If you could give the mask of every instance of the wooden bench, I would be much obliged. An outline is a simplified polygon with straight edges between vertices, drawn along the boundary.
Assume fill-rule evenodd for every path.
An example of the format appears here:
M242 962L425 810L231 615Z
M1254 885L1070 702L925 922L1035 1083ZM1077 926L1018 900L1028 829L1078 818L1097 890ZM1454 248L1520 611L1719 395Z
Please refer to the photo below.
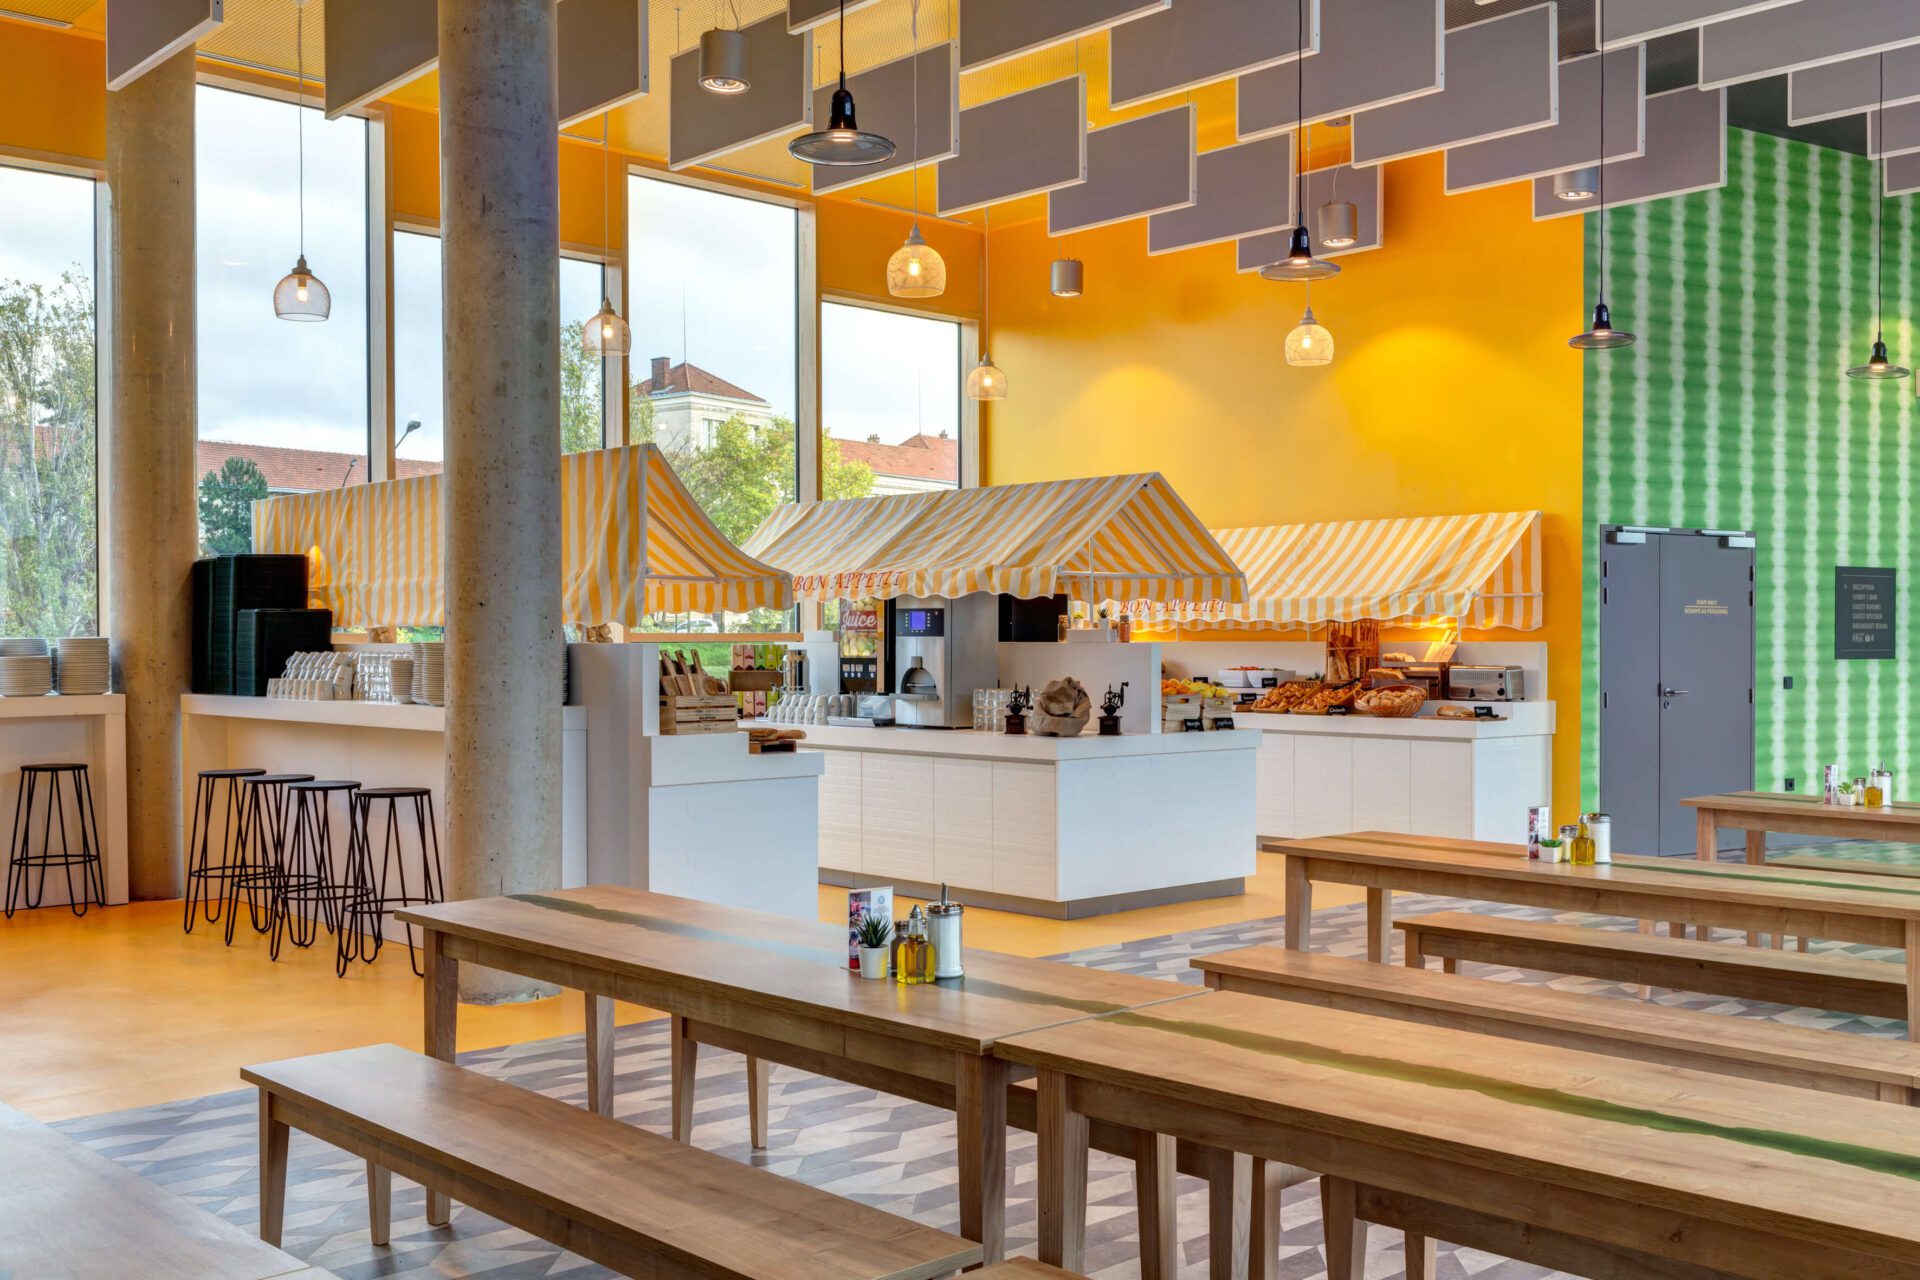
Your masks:
M742 1280L932 1280L982 1260L978 1244L572 1106L535 1092L389 1045L378 1045L243 1068L242 1077L260 1089L261 1236L277 1244L284 1214L289 1128L297 1128L367 1160L374 1239L385 1241L390 1175L399 1174L626 1275Z
M1260 945L1193 959L1210 987L1593 1052L1905 1104L1920 1100L1920 1047L1910 1043L1507 982L1496 982Z
M968 1273L967 1280L1086 1280L1080 1276L1029 1258L1012 1258L1001 1263Z
M310 1267L196 1205L10 1108L0 1108L0 1276L70 1280L119 1280L136 1275L143 1280L332 1280L330 1273Z
M1394 922L1405 938L1407 966L1424 968L1427 957L1438 957L1449 973L1463 960L1729 997L1898 1019L1907 1017L1907 991L1904 968L1887 963L1843 957L1728 946L1701 941L1455 912L1442 912Z

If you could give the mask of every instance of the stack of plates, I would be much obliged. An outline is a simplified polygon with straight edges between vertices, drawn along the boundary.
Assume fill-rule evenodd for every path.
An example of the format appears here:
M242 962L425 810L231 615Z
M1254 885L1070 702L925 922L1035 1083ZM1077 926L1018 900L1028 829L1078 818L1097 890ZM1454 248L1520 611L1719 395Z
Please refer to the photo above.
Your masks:
M0 657L29 656L48 656L50 647L44 638L34 637L17 637L15 638L0 638Z
M52 692L52 658L44 653L38 655L0 655L0 696L44 696Z
M410 693L413 703L434 706L445 706L445 677L444 644L440 642L422 642L411 645L413 662Z
M58 689L62 695L98 695L108 692L110 681L109 641L102 637L67 637L58 640Z

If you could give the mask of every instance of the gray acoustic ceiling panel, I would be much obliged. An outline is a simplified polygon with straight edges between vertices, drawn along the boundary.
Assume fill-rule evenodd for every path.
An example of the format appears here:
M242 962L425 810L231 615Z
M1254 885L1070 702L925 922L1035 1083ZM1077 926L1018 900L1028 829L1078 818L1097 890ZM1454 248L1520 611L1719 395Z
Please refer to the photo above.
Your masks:
M1079 38L1141 16L1167 9L1173 0L957 0L960 35L960 64L963 71L979 70L1049 45Z
M1444 87L1445 0L1321 0L1321 35L1319 51L1312 56L1252 72L1240 77L1237 88L1237 134L1242 141L1294 128L1304 96L1304 120L1310 124L1435 93Z
M1920 104L1908 104L1867 113L1867 155L1876 158L1899 155L1920 151Z
M437 0L329 0L324 9L324 38L326 54L325 113L330 120L355 109L436 68L438 51Z
M1041 193L1085 181L1088 175L1085 76L1073 76L960 111L957 155L938 164L938 212L945 216L996 202Z
M1889 156L1883 161L1886 192L1887 196L1904 196L1920 193L1920 152Z
M840 11L839 0L788 0L786 8L787 28L790 33L796 34L813 29L837 18ZM849 15L876 4L880 0L846 0L845 11Z
M697 45L671 58L669 89L669 168L677 170L774 138L792 134L812 124L811 35L788 33L785 13L779 12L743 28L748 38L752 83L750 92L731 95L708 93L698 86L700 54Z
M1186 90L1303 56L1298 5L1306 5L1306 53L1319 50L1320 0L1179 0L1168 9L1117 26L1109 36L1110 104L1115 109Z
M1799 0L1792 4L1705 26L1700 29L1700 86L1711 87L1733 84L1920 42L1920 0Z
M1316 257L1333 258L1380 248L1383 242L1383 166L1366 167L1337 166L1311 171L1305 178L1305 203L1310 227L1315 233L1314 248ZM1290 245L1290 230L1278 230L1238 240L1237 269L1242 273L1256 271L1286 258ZM1319 240L1315 218L1320 207L1334 201L1353 203L1356 211L1356 242L1348 246L1328 246Z
M1087 182L1051 191L1048 201L1049 234L1057 236L1193 205L1197 196L1196 111L1190 103L1087 133Z
M1197 198L1192 206L1154 215L1148 219L1148 252L1153 255L1237 239L1293 225L1295 137L1290 133L1233 145L1202 154L1197 157Z
M1724 186L1727 174L1727 115L1725 90L1686 87L1646 98L1647 145L1643 156L1607 164L1604 171L1605 207L1614 208ZM1570 202L1554 196L1552 178L1541 178L1533 184L1534 220L1576 215L1601 207L1598 198Z
M1794 71L1788 77L1788 124L1799 126L1859 114L1874 108L1881 103L1891 106L1920 100L1920 44L1886 52Z
M1446 153L1446 190L1451 194L1525 180L1642 154L1645 145L1644 44L1562 61L1559 70L1559 118L1557 123L1499 139L1452 148ZM1604 154L1599 120L1602 56L1606 64Z
M190 47L224 20L224 0L114 0L106 9L106 40L107 87L112 90L120 89L179 52Z
M1610 49L1641 42L1661 36L1792 4L1798 0L1607 0L1604 6L1605 33L1602 45Z
M916 72L913 56L901 58L850 76L847 83L857 102L861 126L896 141L895 156L878 164L853 167L812 166L812 190L817 193L848 188L897 172L951 158L957 153L959 126L956 48L949 42L922 49L918 55L917 85L919 98L917 138L913 105ZM835 81L815 89L814 119L829 120Z
M1514 13L1454 28L1445 38L1446 87L1439 92L1410 101L1357 113L1352 120L1352 163L1364 165L1510 135L1552 124L1557 120L1558 31L1555 5L1544 3Z
M648 29L645 0L561 0L558 9L558 91L560 120L562 128L645 95L649 89Z

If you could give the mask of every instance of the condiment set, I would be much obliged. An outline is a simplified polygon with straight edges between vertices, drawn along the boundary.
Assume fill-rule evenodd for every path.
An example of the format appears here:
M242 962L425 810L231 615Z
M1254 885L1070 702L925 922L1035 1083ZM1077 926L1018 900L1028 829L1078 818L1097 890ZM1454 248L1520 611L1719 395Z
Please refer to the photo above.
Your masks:
M914 906L906 919L895 922L890 935L891 946L890 959L891 974L898 985L922 985L964 977L963 905L951 900L943 883L939 900L927 903L924 915L920 906ZM868 951L877 951L888 935L884 925L868 929L865 916L859 931L861 948L860 974L868 979L887 976L886 971L870 963Z

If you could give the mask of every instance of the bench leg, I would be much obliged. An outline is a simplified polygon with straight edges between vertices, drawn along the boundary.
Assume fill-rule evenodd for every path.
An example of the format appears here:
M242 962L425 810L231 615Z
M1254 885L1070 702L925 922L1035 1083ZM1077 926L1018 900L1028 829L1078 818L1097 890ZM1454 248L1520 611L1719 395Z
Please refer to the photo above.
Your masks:
M369 1160L367 1164L367 1177L370 1241L375 1246L387 1246L390 1241L391 1219L391 1171Z
M1208 1151L1208 1194L1209 1280L1237 1280L1248 1275L1251 1237L1253 1158L1246 1154L1215 1148Z
M1307 864L1300 856L1288 854L1285 863L1285 945L1287 949L1301 951L1310 948L1312 899L1312 883L1307 874Z
M290 1134L288 1125L274 1116L271 1093L263 1089L259 1094L259 1172L260 1236L264 1242L277 1248L282 1240Z
M1408 1232L1404 1238L1404 1255L1405 1259L1404 1280L1436 1280L1437 1252L1434 1241L1428 1237Z
M1305 1171L1283 1163L1256 1157L1253 1161L1250 1188L1253 1200L1249 1215L1249 1280L1279 1280L1278 1248L1281 1236L1281 1202L1284 1189L1307 1176Z
M1375 963L1390 962L1392 950L1392 890L1383 888L1367 888L1366 893L1367 937L1368 961Z
M1750 829L1744 832L1745 842L1745 859L1748 864L1757 866L1765 863L1766 831ZM1757 947L1760 943L1759 932L1750 930L1747 933L1747 945ZM1782 944L1780 936L1777 932L1775 938L1776 948Z
M588 1104L590 1110L600 1115L612 1117L614 1108L615 1024L613 999L588 992L585 996L585 1038Z
M1421 937L1417 931L1406 931L1404 939L1404 963L1406 967L1424 970L1427 966Z
M1176 1190L1176 1142L1172 1137L1143 1129L1135 1131L1134 1161L1138 1225L1140 1237L1140 1280L1177 1280L1179 1268L1178 1204Z
M422 943L424 978L424 1051L429 1056L451 1064L455 1059L458 1000L459 961L444 955L445 935L427 928ZM425 1216L429 1226L447 1226L450 1221L451 1201L445 1193L428 1188L426 1193Z
M1087 1117L1072 1110L1067 1094L1067 1077L1054 1071L1040 1071L1038 1079L1038 1159L1042 1171L1038 1191L1038 1252L1042 1261L1077 1273L1084 1267L1089 1125Z
M691 1140L698 1065L699 1044L689 1034L687 1018L675 1015L669 1019L671 1137L676 1141L687 1142Z
M1920 1039L1920 921L1910 921L1905 926L1905 947L1907 994L1907 1038L1911 1041Z
M1453 956L1442 956L1442 971L1447 974L1457 974L1458 970L1458 958Z
M964 1052L955 1054L957 1162L961 1236L981 1244L987 1265L1003 1261L1005 1242L1006 1115L1007 1065L1001 1060ZM1056 1170L1050 1174L1042 1167L1042 1188L1050 1176L1072 1176ZM1047 1113L1043 1094L1041 1117ZM1080 1202L1084 1214L1084 1190Z
M767 1145L767 1126L769 1106L769 1064L753 1056L748 1056L746 1062L749 1102L750 1142L752 1150L764 1150Z
M1320 1181L1327 1280L1363 1280L1368 1225L1356 1215L1356 1186L1349 1179L1323 1175Z

